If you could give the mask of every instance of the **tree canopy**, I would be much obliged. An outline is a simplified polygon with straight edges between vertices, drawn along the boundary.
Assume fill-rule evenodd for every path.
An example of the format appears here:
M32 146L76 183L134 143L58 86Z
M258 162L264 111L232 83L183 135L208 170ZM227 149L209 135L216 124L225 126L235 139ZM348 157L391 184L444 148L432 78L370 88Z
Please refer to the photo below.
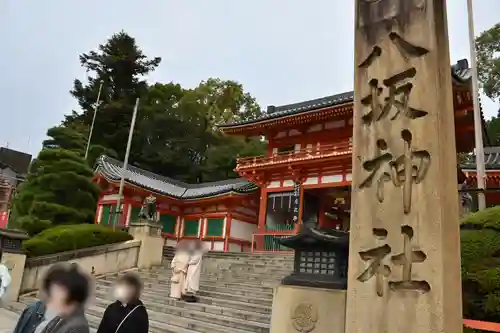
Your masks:
M491 99L500 101L500 22L489 29L481 33L476 39L478 78L482 89L485 95ZM499 113L486 122L486 130L492 145L495 146L500 145L500 109Z
M238 176L233 171L237 156L258 155L264 153L264 144L260 138L243 139L223 136L216 126L229 122L250 119L261 116L262 112L254 97L244 90L242 85L234 81L215 78L209 78L193 88L185 88L174 82L147 84L144 77L156 69L162 60L158 57L148 58L137 45L135 40L123 31L114 35L104 44L100 45L97 51L91 51L80 56L80 62L90 75L87 84L76 79L71 93L78 101L81 110L66 117L63 126L79 133L86 138L91 124L100 83L103 82L101 102L98 109L92 137L92 144L101 147L100 151L109 151L122 161L124 157L134 103L137 97L141 98L130 157L130 163L155 173L190 182L199 182L220 180ZM89 160L89 165L96 158L95 153Z
M24 229L30 234L34 235L47 228L54 225L80 223L93 223L99 192L97 185L92 182L93 172L81 155L82 151L81 136L65 128L57 127L48 130L49 139L44 142L44 147L33 164L25 182L20 185L12 203L12 227Z
M478 77L485 95L494 100L500 98L500 22L491 28L481 33L476 39L476 45L478 64Z

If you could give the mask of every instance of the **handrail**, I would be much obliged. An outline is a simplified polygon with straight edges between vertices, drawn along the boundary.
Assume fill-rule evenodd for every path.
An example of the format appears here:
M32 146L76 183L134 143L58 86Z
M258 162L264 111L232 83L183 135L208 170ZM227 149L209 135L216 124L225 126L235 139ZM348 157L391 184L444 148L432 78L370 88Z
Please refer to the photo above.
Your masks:
M322 145L310 147L305 147L300 149L287 152L276 153L271 155L264 155L258 156L237 158L237 169L244 167L253 167L261 165L285 163L292 161L315 159L320 158L352 155L352 143L346 141L346 143Z

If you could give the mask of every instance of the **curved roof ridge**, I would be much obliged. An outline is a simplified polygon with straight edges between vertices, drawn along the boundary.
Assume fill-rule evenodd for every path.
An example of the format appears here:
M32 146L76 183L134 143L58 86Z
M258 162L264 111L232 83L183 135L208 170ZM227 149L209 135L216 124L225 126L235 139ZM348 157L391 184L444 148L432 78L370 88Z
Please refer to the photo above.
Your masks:
M184 198L189 199L217 195L231 192L244 193L256 190L258 187L244 178L240 178L194 184L190 184L167 177L159 175L132 165L128 165L125 178L127 182L159 193L177 198ZM116 181L120 179L123 166L123 162L102 154L98 160L95 172L103 174L104 177Z
M271 105L267 107L267 112L260 117L253 119L243 120L217 126L222 129L237 126L243 126L263 121L273 120L285 116L290 116L304 112L315 111L319 109L335 106L339 106L343 104L353 102L354 98L354 91L350 91L341 93L304 101L277 106ZM450 70L453 84L458 86L466 84L470 81L472 73L471 69L468 67L468 63L465 58L450 66Z

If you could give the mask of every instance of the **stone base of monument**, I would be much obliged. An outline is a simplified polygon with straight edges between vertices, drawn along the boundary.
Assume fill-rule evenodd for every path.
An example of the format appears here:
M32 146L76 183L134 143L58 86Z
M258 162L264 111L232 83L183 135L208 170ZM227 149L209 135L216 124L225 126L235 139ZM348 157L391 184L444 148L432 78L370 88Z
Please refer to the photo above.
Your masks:
M137 267L143 269L148 269L154 266L158 266L162 265L164 240L162 236L162 225L154 221L143 219L141 219L135 222L129 224L129 233L133 236L135 240L141 240L141 244L138 257Z
M297 286L282 285L275 288L272 308L271 333L281 333L285 332L290 333L296 332L327 333L343 333L345 325L346 295L346 290L325 289Z

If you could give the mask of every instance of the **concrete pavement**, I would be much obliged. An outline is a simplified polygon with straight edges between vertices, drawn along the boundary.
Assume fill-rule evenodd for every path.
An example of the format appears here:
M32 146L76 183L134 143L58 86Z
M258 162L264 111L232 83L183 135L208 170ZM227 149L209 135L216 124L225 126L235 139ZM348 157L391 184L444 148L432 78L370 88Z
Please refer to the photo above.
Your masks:
M12 312L2 308L0 308L0 333L12 333L12 330L13 331L17 321L18 315Z

